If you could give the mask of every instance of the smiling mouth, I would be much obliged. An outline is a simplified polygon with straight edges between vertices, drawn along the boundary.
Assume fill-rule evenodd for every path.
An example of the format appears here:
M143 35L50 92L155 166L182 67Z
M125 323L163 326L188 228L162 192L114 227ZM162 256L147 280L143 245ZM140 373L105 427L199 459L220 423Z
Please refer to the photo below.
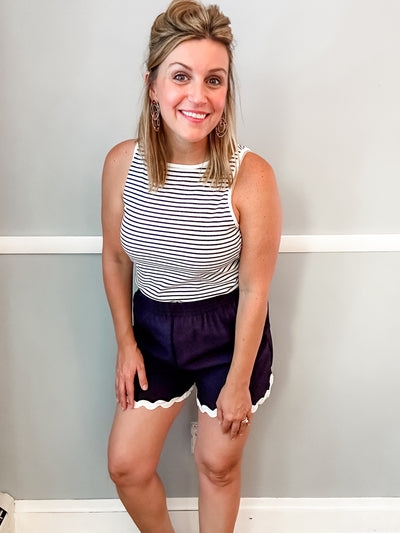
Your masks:
M208 115L208 113L197 113L189 111L185 111L181 110L181 112L184 116L200 120L205 119Z

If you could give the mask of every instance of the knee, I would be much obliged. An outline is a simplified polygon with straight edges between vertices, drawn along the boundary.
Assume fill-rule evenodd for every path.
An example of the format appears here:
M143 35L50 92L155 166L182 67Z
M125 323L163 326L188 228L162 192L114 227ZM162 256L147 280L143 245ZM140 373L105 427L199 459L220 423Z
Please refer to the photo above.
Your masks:
M196 463L200 478L204 478L215 486L224 487L240 479L241 461L231 460L227 458L209 458L196 456Z
M111 479L115 484L117 486L128 486L132 487L136 486L140 487L143 486L154 476L156 469L149 460L144 460L138 457L116 450L109 450L108 457L108 471Z

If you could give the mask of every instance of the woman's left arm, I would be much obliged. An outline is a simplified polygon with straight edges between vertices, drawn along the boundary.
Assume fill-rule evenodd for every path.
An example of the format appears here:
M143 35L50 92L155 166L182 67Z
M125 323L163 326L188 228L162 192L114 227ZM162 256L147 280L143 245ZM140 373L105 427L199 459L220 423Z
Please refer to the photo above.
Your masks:
M272 168L265 160L253 153L248 153L241 164L233 194L233 208L238 219L242 236L242 246L239 269L239 299L236 322L234 354L230 370L225 385L221 391L217 403L217 413L223 432L229 433L233 439L240 434L241 421L250 416L252 407L249 386L254 363L261 340L267 313L269 289L279 249L281 233L281 207L275 178Z

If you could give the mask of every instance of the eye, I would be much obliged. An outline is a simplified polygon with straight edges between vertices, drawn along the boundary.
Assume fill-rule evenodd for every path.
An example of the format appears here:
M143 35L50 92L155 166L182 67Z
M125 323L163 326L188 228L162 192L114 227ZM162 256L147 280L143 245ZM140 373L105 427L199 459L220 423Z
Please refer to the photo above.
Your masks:
M222 83L220 78L216 77L213 77L208 80L208 84L212 85L213 86L218 86Z
M174 80L180 82L182 82L187 81L188 77L186 74L182 73L176 73L173 77Z

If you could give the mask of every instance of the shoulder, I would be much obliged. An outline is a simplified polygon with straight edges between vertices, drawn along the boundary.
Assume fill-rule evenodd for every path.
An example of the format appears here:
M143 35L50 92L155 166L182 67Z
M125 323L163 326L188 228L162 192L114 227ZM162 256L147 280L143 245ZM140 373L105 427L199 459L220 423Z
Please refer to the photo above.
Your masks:
M131 139L120 143L115 146L110 150L105 159L103 170L102 183L103 181L103 193L109 193L113 191L121 192L124 186L132 160L134 151L136 144L136 140Z
M263 196L268 195L275 192L277 187L274 172L270 164L264 159L255 153L248 150L245 154L238 170L234 191L236 197L240 202L240 199L253 197L257 198L260 194Z
M129 139L118 144L111 149L108 153L105 160L104 166L111 169L116 168L122 166L130 165L133 155L134 150L136 145L136 139Z
M279 194L274 172L270 164L258 155L252 152L247 152L239 168L238 175L232 198L233 208L237 214L243 240L249 242L249 237L252 242L259 242L263 239L275 243L274 247L279 245L282 217L281 203L279 198Z
M274 179L274 172L270 164L264 159L257 154L248 150L244 155L240 166L238 172L238 176L237 181L244 183L249 182L253 182L259 180L263 181L268 180Z
M232 196L232 205L240 225L247 221L251 221L258 216L264 216L267 212L273 217L280 218L280 200L274 172L270 164L261 157L253 152L248 151L244 156L238 171L238 173Z
M104 164L102 179L102 190L103 204L110 201L113 202L115 201L120 202L131 163L136 144L136 140L128 140L114 146L107 155Z

